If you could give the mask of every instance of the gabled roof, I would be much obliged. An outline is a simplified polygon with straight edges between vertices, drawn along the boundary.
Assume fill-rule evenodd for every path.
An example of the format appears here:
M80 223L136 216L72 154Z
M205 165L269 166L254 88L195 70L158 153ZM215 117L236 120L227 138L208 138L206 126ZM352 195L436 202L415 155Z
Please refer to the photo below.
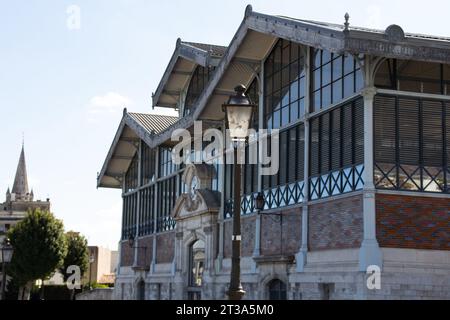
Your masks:
M193 112L172 127L177 128L186 128L192 126L194 121L202 117L210 119L221 119L223 115L220 106L233 92L234 86L238 83L249 84L259 69L260 63L270 51L273 45L279 37L312 47L328 50L335 53L369 54L369 55L403 59L411 59L442 63L450 63L450 38L417 34L406 33L397 25L388 26L385 31L353 26L347 22L341 25L336 24L269 15L256 12L248 5L242 22L218 65L214 74L193 108ZM154 137L154 144L156 145L170 139L171 131L166 130L159 135Z
M153 98L153 105L175 107L181 88L184 87L196 65L208 66L208 61L215 61L217 67L209 82L198 99L191 113L155 135L150 135L147 130L140 125L135 125L135 130L151 148L170 140L172 132L179 128L190 128L196 119L223 120L223 113L220 107L233 92L234 85L241 83L248 85L260 69L261 63L268 54L279 37L305 45L326 50L340 54L347 52L355 54L365 54L392 58L420 60L441 63L450 63L450 38L406 33L397 25L388 26L385 30L376 30L352 26L347 19L342 25L270 15L254 12L249 4L246 9L244 18L231 42L227 48L184 42L178 39L175 51ZM136 120L128 115L121 122L138 124ZM103 182L99 180L99 186L104 186Z
M124 174L127 170L134 155L138 148L141 139L147 143L152 142L152 137L160 133L178 121L177 117L150 114L136 113L129 113L124 108L123 116L115 136L100 173L97 178L97 187L122 188L121 182Z
M131 113L131 112L127 114L140 125L144 128L151 133L157 134L163 131L178 121L178 117L161 115L154 114L136 113Z
M205 67L212 66L217 66L226 49L226 47L216 45L181 41L181 39L177 39L175 50L164 73L156 91L152 96L152 106L167 107L176 108L179 97L182 91L185 87L197 65Z

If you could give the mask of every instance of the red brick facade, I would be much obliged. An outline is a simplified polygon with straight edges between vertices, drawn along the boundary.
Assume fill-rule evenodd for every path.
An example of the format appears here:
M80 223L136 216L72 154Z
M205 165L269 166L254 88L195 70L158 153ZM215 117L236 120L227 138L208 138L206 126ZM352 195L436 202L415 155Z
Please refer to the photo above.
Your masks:
M249 257L253 255L255 235L255 224L256 216L243 216L241 220L241 232L242 236L241 247L241 256L245 257ZM232 223L232 218L224 222L224 257L228 258L231 257L232 250L231 248L232 240L231 240L233 224Z
M151 265L153 246L153 240L154 236L147 236L149 237L139 238L138 243L139 248L138 251L138 259L137 263L139 267L143 267L147 268Z
M159 263L170 263L172 262L174 258L175 244L175 231L165 233L159 234L158 233L156 241L157 245L156 252L156 262Z
M423 249L450 250L450 199L444 198L376 194L376 201L377 227L377 238L380 246L385 247L410 248Z
M131 266L133 265L134 257L133 249L130 246L128 241L123 241L122 243L121 241L120 261L120 265L123 267Z
M363 199L361 194L335 200L320 202L322 203L312 204L309 208L309 219L308 223L309 233L309 249L312 251L317 250L334 249L359 248L363 238Z
M271 216L263 215L261 221L261 255L265 256L276 255L295 255L299 250L301 242L302 216L302 208L282 210L278 213L282 213L282 219L280 222L280 216Z

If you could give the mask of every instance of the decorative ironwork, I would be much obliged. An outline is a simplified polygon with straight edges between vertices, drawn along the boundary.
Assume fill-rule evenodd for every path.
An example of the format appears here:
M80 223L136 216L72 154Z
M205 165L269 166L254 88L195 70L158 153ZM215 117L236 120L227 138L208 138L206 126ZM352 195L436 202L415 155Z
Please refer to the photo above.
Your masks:
M168 216L163 216L165 217L159 217L157 220L157 232L161 232L174 230L175 228L176 223L174 219L172 217Z
M269 189L263 190L264 200L264 210L265 210L289 206L304 202L304 181L300 181L296 182L274 187ZM241 196L241 215L247 215L256 211L256 197L258 196L258 192L253 192L253 193ZM225 203L224 212L225 218L229 218L232 217L233 209L233 199L228 199Z
M375 99L374 116L375 140L374 149L375 153L374 176L374 181L376 188L385 189L424 192L450 193L450 167L448 161L450 153L450 143L448 138L450 130L450 102L412 97L402 97L386 95L377 95Z
M332 171L326 174L310 177L310 186L309 188L310 192L309 196L310 200L315 200L332 196L346 193L363 189L364 184L363 175L364 169L364 165L360 164L355 166L347 167L336 171Z

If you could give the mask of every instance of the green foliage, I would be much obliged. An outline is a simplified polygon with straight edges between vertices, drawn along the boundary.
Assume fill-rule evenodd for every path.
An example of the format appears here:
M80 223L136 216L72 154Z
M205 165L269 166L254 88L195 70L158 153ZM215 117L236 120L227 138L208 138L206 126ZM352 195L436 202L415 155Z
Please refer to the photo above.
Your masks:
M38 279L43 279L49 277L56 269L60 267L67 252L67 247L64 232L63 223L57 219L49 212L36 209L33 211L29 211L24 219L9 230L8 236L14 249L14 252L10 267L11 273L20 285L24 285L28 282Z
M70 265L75 265L80 266L81 276L88 270L89 262L89 252L88 248L87 241L84 236L76 232L70 231L66 233L67 250L67 254L65 257L60 271L63 276L65 281L67 281L67 278L71 275L66 273L67 269Z
M92 286L93 289L100 289L109 288L109 286L105 284L93 283Z

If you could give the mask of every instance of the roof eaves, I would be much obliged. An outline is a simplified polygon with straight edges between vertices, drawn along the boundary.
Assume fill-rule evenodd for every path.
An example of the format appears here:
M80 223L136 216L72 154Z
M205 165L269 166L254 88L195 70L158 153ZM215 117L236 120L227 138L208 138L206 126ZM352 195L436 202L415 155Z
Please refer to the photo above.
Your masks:
M217 56L213 57L209 51L200 48L196 46L192 43L184 42L179 38L178 38L176 43L176 47L167 67L159 84L154 94L152 94L152 107L157 106L161 95L162 94L176 63L180 57L193 62L204 67L208 66L212 64L216 64ZM169 107L177 107L174 105L170 105Z
M177 123L155 136L154 141L155 145L162 143L171 137L168 135L176 128L186 128L192 125L194 120L198 118L231 61L248 30L248 29L290 40L310 46L340 53L347 51L352 52L352 41L359 39L351 37L358 34L371 34L386 43L385 32L355 27L350 27L348 33L344 32L344 27L336 24L330 24L270 15L259 13L253 11L251 5L247 5L244 18L240 26L220 61L212 78L198 99L197 105L189 116L179 120ZM395 43L385 49L394 50ZM450 63L450 54L447 55Z
M109 163L112 158L114 153L115 147L119 141L122 133L125 126L125 120L127 113L126 107L123 112L123 116L120 123L110 147L106 158L104 162L101 170L97 177L97 188L106 186L102 185L102 180L106 173L107 168Z

